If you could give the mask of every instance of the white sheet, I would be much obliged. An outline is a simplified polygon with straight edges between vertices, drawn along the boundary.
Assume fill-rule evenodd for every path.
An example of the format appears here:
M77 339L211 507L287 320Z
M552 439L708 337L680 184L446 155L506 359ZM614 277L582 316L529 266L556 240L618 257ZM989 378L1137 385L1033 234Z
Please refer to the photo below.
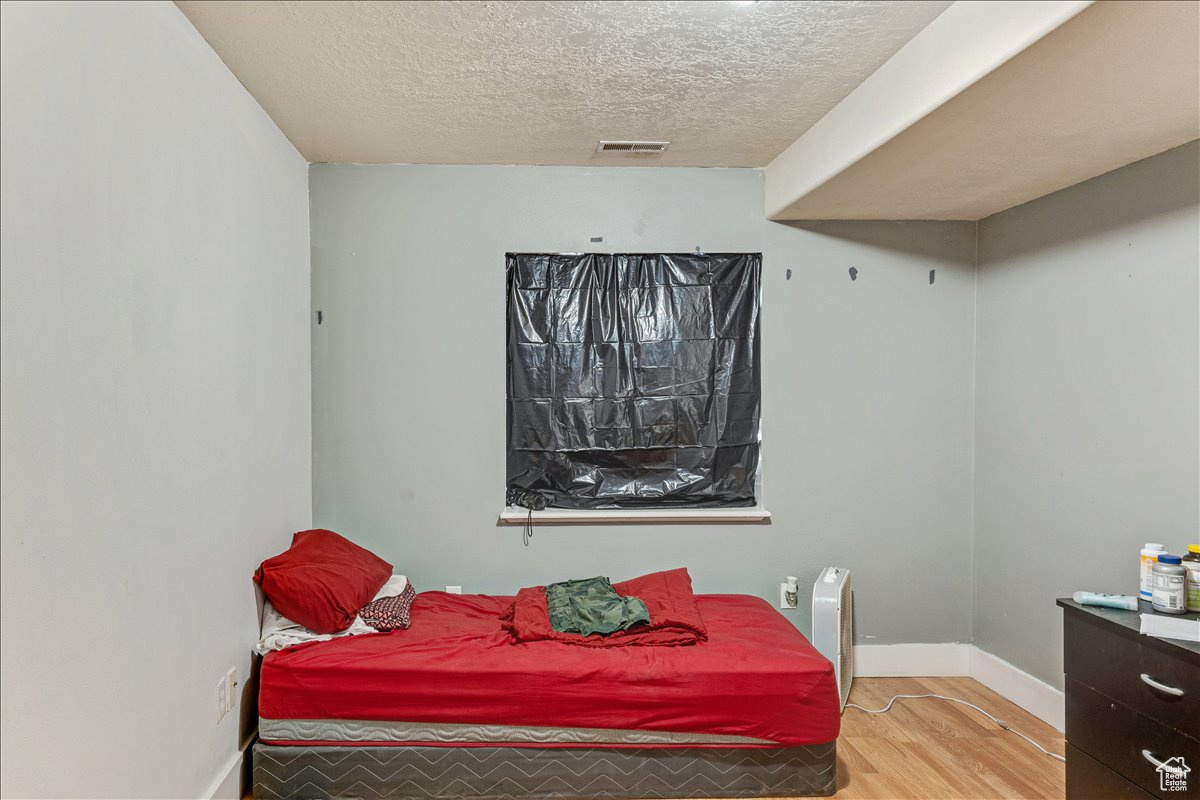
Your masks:
M267 599L264 604L263 619L260 638L255 650L261 655L265 655L269 652L304 643L378 632L364 622L357 616L349 628L336 634L320 634L282 616ZM384 585L373 599L398 595L404 590L407 584L406 575L393 575Z

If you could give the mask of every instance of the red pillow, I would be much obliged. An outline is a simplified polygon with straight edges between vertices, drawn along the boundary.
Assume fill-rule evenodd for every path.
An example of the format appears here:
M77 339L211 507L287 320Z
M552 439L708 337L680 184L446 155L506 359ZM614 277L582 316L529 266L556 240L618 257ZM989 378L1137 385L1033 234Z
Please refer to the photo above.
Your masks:
M321 634L337 633L349 627L362 607L371 601L392 574L392 565L334 532L322 529L297 532L288 550L263 562L254 576L267 598L283 616Z

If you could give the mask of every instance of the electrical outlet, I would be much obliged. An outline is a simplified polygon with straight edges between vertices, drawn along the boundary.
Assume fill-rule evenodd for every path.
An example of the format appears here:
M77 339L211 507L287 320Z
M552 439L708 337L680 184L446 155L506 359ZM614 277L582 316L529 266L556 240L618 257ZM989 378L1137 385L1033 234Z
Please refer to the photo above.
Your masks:
M463 588L461 585L446 585L445 589L447 593L458 594L462 594Z
M793 610L798 608L798 594L796 595L796 602L789 602L788 594L789 592L789 588L787 583L780 583L780 609Z
M226 713L228 706L228 692L226 679L223 677L216 683L216 701L217 705L216 716L216 722L220 723Z
M231 667L226 674L225 678L226 690L226 711L232 711L238 706L238 695L237 690L238 684L236 667Z

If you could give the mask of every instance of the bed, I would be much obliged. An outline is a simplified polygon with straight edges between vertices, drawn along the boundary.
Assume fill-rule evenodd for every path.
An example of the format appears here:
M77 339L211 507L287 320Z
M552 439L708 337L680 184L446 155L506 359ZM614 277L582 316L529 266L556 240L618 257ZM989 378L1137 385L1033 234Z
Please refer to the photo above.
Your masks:
M410 629L308 644L268 654L263 661L259 702L260 740L253 748L255 798L359 797L474 798L821 796L835 791L835 742L840 724L839 703L832 667L789 622L762 599L740 595L698 595L695 600L708 629L708 640L693 646L589 648L550 642L513 643L497 621L513 603L512 597L425 592L415 596Z

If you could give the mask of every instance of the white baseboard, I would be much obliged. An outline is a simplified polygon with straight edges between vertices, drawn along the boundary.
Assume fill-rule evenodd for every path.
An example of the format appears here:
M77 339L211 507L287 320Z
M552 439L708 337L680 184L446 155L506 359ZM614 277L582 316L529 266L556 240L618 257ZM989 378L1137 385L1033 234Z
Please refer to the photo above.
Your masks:
M210 800L241 800L241 781L242 767L244 754L238 751L221 770L208 789L201 797Z
M1065 728L1065 700L1062 692L1007 662L972 645L959 643L927 644L859 645L854 647L854 673L856 677L971 677L1060 731Z
M963 676L969 673L971 645L958 643L926 644L858 645L854 647L854 676L859 677L911 677L934 676Z
M1050 725L1060 732L1065 729L1065 698L1063 692L994 655L972 646L970 662L970 676L981 683Z

